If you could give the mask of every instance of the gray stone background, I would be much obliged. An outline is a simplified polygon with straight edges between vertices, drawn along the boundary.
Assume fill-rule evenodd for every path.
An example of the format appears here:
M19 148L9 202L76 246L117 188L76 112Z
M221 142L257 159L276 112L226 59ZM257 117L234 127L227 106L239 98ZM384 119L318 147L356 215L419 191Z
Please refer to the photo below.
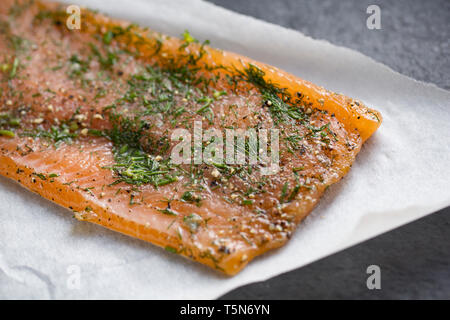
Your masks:
M450 89L450 0L423 1L419 0L350 0L346 1L326 0L208 0L217 5L276 24L297 30L316 39L324 39L334 44L351 48L363 53L401 73L416 79L433 83L444 89ZM450 299L450 207L434 214L299 269L281 275L263 282L251 284L234 290L223 296L223 299ZM373 263L381 267L381 290L368 290L366 286L366 268ZM367 8L371 3L381 7L381 30L370 30L366 28Z

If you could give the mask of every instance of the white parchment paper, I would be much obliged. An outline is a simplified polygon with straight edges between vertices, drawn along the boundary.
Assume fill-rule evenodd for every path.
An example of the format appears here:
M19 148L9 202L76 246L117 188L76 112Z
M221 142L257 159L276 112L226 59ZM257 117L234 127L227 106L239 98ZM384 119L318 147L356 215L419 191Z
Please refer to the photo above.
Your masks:
M384 121L380 129L364 146L348 176L341 182L329 189L320 204L299 228L286 246L261 257L252 262L243 272L232 278L226 277L208 268L165 251L150 244L110 231L98 226L73 219L71 213L27 191L16 183L0 178L0 298L152 298L180 299L215 298L238 286L265 279L304 265L450 205L449 177L450 171L450 93L435 86L419 82L401 75L357 52L309 38L297 32L228 11L200 1L88 0L66 2L84 4L116 17L127 19L177 37L186 29L201 40L210 39L214 47L233 51L276 66L327 88L362 100L382 113ZM72 288L78 269L80 273L80 289Z

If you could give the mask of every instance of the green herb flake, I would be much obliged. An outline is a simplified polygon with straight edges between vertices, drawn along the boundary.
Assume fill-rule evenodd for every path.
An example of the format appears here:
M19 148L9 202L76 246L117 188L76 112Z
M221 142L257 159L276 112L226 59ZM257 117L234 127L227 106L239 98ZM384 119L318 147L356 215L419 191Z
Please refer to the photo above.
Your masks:
M177 254L178 252L179 251L175 248L170 246L165 246L165 250L169 252Z
M173 216L177 216L179 214L173 210L169 208L164 208L166 209L158 209L158 211L164 214Z
M10 78L14 78L16 75L19 64L19 59L16 57L13 62L12 68L10 74Z
M198 42L198 40L193 37L189 32L188 30L185 30L182 35L185 42L185 43L189 44L191 43Z
M4 136L9 138L13 138L15 137L15 133L12 131L8 130L4 130L0 129L0 136Z

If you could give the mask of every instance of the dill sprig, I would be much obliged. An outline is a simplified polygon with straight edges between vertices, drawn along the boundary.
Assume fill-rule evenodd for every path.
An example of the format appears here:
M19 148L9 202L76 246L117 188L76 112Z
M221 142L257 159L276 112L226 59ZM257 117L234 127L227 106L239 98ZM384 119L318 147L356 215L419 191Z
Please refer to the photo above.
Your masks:
M112 169L116 174L118 179L115 183L123 182L134 185L151 184L156 187L168 184L177 181L177 177L171 173L172 169L166 161L158 161L154 158L141 150L134 148L130 148L125 144L119 148L115 147L115 154L114 152L115 163L112 167Z
M66 123L63 123L58 126L53 126L48 129L37 128L33 130L29 131L25 131L20 134L23 136L27 136L35 138L42 138L51 142L52 142L55 148L59 147L61 143L65 143L70 144L79 136L78 132L72 130L70 126Z
M134 185L151 184L156 187L168 184L177 181L177 177L173 173L173 169L170 165L168 160L158 159L145 152L144 141L150 139L145 133L146 123L137 117L133 118L128 118L116 113L112 109L109 114L109 118L112 124L112 129L104 131L104 135L112 141L114 146L114 156L115 162L111 168L115 173L118 179L115 183L123 182Z
M285 121L290 119L297 120L304 120L307 116L300 108L300 106L291 104L291 96L285 89L278 86L270 81L264 79L265 72L253 64L249 64L243 71L239 70L236 70L236 76L238 80L243 80L254 85L261 93L264 103L268 107L273 118L277 121Z

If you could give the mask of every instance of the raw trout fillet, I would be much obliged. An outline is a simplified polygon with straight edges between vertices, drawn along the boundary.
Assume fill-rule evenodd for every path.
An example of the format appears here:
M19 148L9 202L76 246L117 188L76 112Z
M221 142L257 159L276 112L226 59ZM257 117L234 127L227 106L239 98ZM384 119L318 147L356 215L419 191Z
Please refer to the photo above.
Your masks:
M66 7L60 4L25 1L2 0L0 7L0 174L15 180L32 191L73 211L76 219L92 222L149 242L232 275L237 273L254 257L285 244L298 225L314 207L327 187L338 181L348 172L363 142L373 134L382 122L380 114L357 101L314 85L278 69L236 54L211 48L185 32L181 40L82 9L80 29L68 29ZM226 132L240 132L267 132L268 143L251 144L246 138L240 150L227 149ZM263 174L263 169L272 166L276 148L269 144L277 129L279 170L272 174ZM234 153L246 156L257 155L257 162L235 160ZM173 153L183 156L183 163L173 161ZM207 136L207 132L218 132L223 135L222 145L218 135ZM194 158L200 154L204 155L199 164ZM197 144L198 130L203 134ZM259 152L267 147L267 154Z

